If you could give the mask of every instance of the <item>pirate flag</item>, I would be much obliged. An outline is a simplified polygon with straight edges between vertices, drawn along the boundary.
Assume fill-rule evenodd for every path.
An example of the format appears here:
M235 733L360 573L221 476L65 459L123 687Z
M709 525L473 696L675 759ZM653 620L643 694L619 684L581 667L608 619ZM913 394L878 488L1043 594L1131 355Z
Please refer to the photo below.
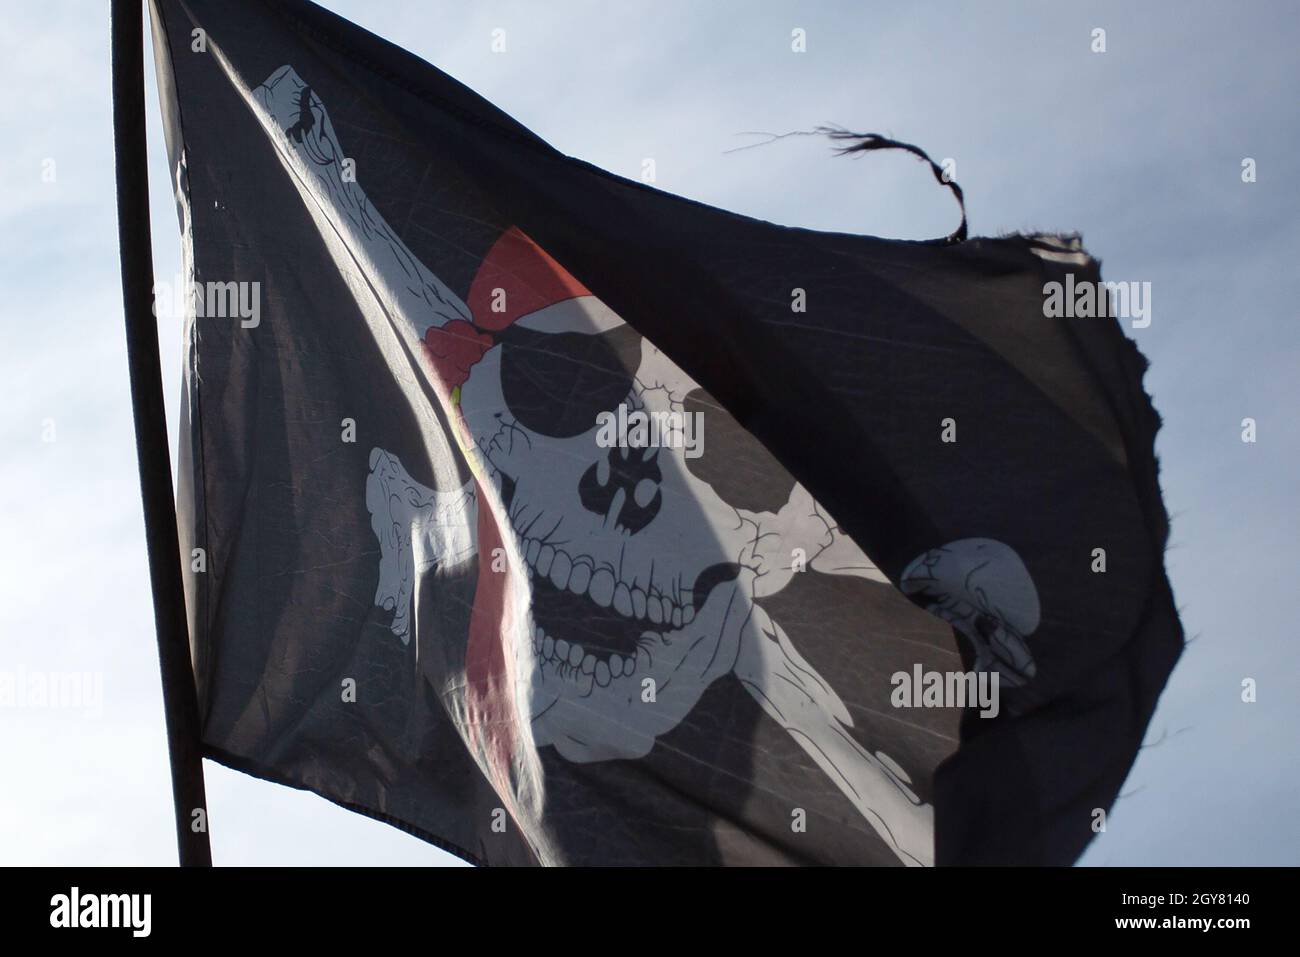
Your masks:
M156 61L190 291L179 496L188 608L206 756L389 822L475 862L523 864L1070 863L1123 782L1182 641L1162 563L1167 527L1152 448L1158 420L1140 384L1145 363L1114 318L1053 318L1043 304L1051 283L1102 290L1098 266L1072 237L1029 236L914 243L779 227L665 194L562 155L481 98L412 55L302 0L152 0Z

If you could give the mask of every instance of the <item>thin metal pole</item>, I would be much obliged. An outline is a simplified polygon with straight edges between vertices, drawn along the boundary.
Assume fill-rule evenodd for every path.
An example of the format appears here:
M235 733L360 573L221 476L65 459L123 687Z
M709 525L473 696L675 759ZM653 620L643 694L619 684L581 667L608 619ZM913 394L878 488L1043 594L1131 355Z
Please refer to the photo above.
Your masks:
M111 0L113 119L114 123L120 256L131 393L172 782L179 861L182 866L211 866L197 699L187 627L153 295L153 276L146 155L142 0Z

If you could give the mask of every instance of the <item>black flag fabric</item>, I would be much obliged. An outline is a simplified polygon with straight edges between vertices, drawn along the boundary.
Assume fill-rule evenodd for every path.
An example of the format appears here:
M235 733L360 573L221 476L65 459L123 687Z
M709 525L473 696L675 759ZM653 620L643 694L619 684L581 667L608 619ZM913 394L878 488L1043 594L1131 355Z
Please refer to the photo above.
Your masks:
M1125 779L1182 640L1162 561L1167 528L1152 451L1158 420L1141 384L1145 363L1114 317L1052 318L1048 290L1104 292L1097 264L1073 237L1027 236L922 244L780 227L675 197L564 156L472 92L412 55L302 0L152 0L159 84L185 252L186 354L179 507L204 750L213 759L389 822L480 864L1071 863L1087 844Z

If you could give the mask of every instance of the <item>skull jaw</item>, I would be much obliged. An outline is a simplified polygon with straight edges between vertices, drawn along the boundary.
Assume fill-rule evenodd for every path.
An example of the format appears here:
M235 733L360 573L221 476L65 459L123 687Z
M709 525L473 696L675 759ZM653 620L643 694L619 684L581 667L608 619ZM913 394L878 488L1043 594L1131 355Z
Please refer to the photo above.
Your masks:
M752 606L740 581L732 581L714 588L700 613L691 624L665 633L645 632L639 644L634 672L611 678L605 686L598 683L593 675L546 658L530 645L526 652L531 662L530 696L533 738L536 746L553 745L564 759L579 763L644 757L651 751L658 736L675 728L696 704L706 689L718 678L732 671L739 653L741 636Z

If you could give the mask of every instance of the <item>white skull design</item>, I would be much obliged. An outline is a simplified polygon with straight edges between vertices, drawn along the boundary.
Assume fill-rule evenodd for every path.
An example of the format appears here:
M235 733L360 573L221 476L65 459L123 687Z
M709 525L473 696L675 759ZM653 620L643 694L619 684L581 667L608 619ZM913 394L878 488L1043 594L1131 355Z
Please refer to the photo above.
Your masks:
M649 413L684 413L683 401L695 384L595 298L566 300L522 318L476 365L460 396L462 412L500 490L533 581L533 654L532 713L537 744L553 744L566 759L582 761L641 757L650 751L656 737L679 724L709 684L735 667L741 635L751 615L757 563L741 564L755 526L753 517L726 504L709 485L691 474L683 447L603 448L597 443L598 415L619 405Z

